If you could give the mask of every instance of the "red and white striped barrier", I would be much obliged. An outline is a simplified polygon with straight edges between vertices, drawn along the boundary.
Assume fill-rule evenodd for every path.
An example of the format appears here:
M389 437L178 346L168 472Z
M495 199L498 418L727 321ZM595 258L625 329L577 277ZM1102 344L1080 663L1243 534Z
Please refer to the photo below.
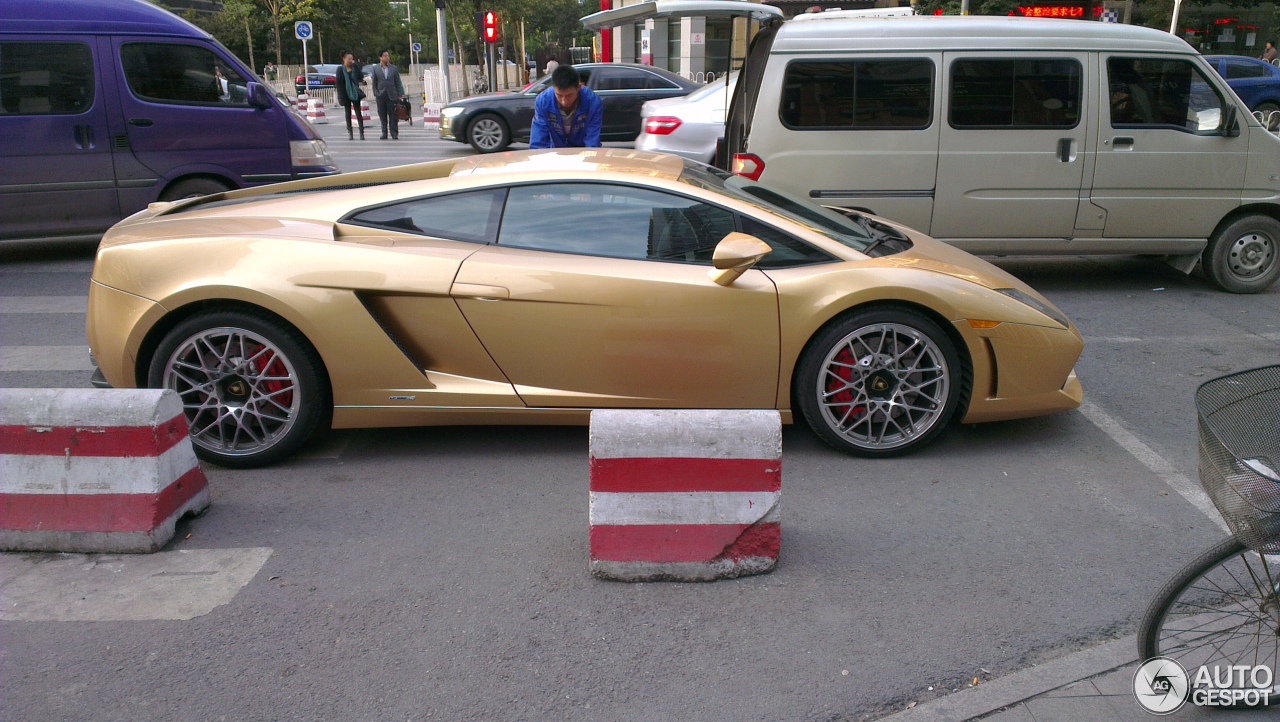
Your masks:
M312 98L307 101L307 109L306 114L308 119L313 125L320 124L327 124L328 122L323 99L317 98Z
M371 122L372 118L370 105L368 100L362 99L360 102L360 111L362 118L366 123Z
M624 581L703 581L769 572L775 567L780 550L781 420L777 411L749 410L596 410L590 414L590 569L595 576Z
M423 108L423 123L424 127L438 127L441 119L443 104L435 103L424 103Z
M308 105L310 98L305 92L296 96L295 111L301 115L306 116L308 111Z
M0 389L0 551L147 552L158 550L173 537L176 520L188 513L199 513L211 505L207 481L194 455L180 398L173 391L148 389Z

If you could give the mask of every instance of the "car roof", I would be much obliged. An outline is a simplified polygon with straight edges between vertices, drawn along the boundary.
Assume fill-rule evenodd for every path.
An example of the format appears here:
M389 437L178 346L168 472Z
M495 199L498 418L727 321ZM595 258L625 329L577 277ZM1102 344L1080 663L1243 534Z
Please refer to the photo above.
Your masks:
M1208 60L1221 60L1244 61L1256 64L1271 65L1268 61L1247 56L1220 54L1203 56Z
M88 2L81 0L40 0L32 2L0 2L0 32L43 33L74 33L103 34L120 33L208 38L209 34L171 12L143 0L95 0Z
M567 148L565 149L516 151L467 157L460 160L452 169L451 176L527 173L548 173L552 175L590 169L592 173L613 173L641 175L669 180L678 180L685 164L679 156L618 148Z
M621 67L638 69L656 74L688 86L700 87L700 85L692 82L677 73L672 72L667 69L645 64L616 62L608 63L576 63L572 66L578 70L594 71L599 68L614 68Z
M782 24L772 48L773 53L793 53L862 50L997 50L1012 49L1079 50L1116 50L1179 53L1195 53L1194 49L1180 38L1155 29L1114 23L1036 18L976 16L925 16L878 18L862 18L814 13L798 16Z

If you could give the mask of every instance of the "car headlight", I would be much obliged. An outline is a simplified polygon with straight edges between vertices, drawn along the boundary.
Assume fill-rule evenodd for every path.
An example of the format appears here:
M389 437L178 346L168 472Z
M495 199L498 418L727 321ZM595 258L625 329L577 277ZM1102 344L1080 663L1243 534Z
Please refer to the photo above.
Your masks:
M1020 290L1012 288L1000 288L994 290L1036 310L1066 328L1070 326L1069 321L1062 312L1051 305L1036 298Z
M464 111L463 107L449 106L442 109L442 117L451 119L459 115Z
M333 166L334 164L328 150L327 143L323 140L311 140L307 141L290 141L291 160L293 167L318 167Z

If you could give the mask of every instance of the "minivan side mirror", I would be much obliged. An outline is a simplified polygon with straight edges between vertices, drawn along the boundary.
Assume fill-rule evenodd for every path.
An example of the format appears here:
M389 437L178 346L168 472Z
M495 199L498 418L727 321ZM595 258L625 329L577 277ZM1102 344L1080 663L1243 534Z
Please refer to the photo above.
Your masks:
M730 232L718 243L713 252L713 264L716 269L709 273L712 280L719 285L728 286L773 250L769 245L756 237L741 232Z
M1234 104L1228 104L1223 115L1222 121L1220 125L1220 134L1224 137L1238 137L1241 133L1240 127L1237 116L1237 109Z
M273 103L273 98L271 93L265 85L251 81L247 85L246 91L247 99L247 103L252 107L264 110L270 108Z

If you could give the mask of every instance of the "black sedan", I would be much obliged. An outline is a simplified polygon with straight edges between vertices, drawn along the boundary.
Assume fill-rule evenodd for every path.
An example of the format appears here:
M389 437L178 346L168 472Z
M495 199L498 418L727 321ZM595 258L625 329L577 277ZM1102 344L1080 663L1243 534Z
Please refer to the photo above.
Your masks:
M585 84L598 94L604 105L601 141L632 141L639 135L641 128L640 108L648 100L684 96L700 86L676 74L651 66L617 63L594 63L574 66L582 76ZM470 144L479 153L499 152L513 142L529 142L536 96L550 85L550 76L540 79L517 91L485 94L455 101L443 109L440 126L441 138Z

